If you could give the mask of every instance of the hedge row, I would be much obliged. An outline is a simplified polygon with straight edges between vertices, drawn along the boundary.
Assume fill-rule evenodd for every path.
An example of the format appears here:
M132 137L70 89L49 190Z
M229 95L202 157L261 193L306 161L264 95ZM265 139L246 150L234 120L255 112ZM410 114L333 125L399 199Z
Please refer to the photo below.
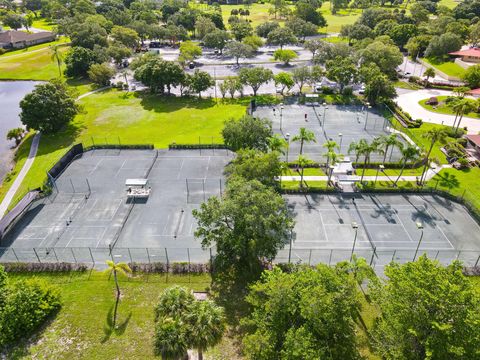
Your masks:
M23 262L10 262L0 264L2 266L3 266L6 272L14 273L27 272L37 273L50 272L69 272L73 271L82 272L86 271L90 268L85 264L69 263L65 262L53 263L45 263Z
M127 149L136 150L150 150L154 149L154 145L152 144L94 144L96 145L89 146L84 148L84 152L91 150L102 149L122 149L129 150Z
M228 147L224 144L179 144L171 143L173 144L169 144L169 149L172 150L195 149L228 149Z
M133 273L161 273L184 274L192 273L195 274L202 274L211 272L211 267L209 263L199 263L177 262L167 264L162 262L144 263L137 263L129 263L129 267L130 267Z
M404 165L400 162L395 162L397 163L392 162L383 164L384 163L378 162L372 162L367 164L366 163L366 168L369 169L378 169L380 165L384 165L386 170L387 169L401 169ZM423 159L413 163L407 163L405 167L407 169L412 169L417 168L424 165L425 163L425 159ZM352 163L352 166L356 169L363 169L364 165L361 161L357 163Z

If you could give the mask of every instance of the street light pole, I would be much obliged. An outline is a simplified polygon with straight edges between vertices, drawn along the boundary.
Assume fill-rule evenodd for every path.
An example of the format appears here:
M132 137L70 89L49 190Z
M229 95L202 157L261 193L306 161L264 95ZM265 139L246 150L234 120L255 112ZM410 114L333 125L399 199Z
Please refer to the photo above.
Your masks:
M421 229L421 235L419 240L417 246L413 259L414 262L416 259L417 254L423 238L424 230L423 224L420 222L416 222L417 227L420 231Z
M352 227L355 231L354 240L351 254L350 261L351 263L353 256L354 252L357 238L358 228L358 224L356 222L352 222Z
M376 184L378 176L379 171L381 171L383 174L384 169L384 165L380 164L378 168L377 169L375 180L374 185L375 188L376 186Z

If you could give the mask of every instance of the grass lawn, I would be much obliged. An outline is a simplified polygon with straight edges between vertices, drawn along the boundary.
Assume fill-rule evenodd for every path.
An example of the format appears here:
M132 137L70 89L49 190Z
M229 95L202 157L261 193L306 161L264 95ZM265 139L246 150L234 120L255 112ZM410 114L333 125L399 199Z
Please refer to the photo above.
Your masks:
M478 181L480 177L480 168L476 167L474 168L460 170L452 169L443 169L442 171L429 181L429 186L437 188L441 190L447 191L452 194L458 196L462 196L467 200L473 204L476 208L480 209L480 187Z
M79 102L84 109L66 129L57 134L42 137L36 158L30 170L15 197L19 198L30 189L41 186L46 176L46 172L74 143L83 142L88 145L92 145L92 137L97 139L97 143L118 143L119 136L122 144L153 144L158 148L166 148L171 142L182 143L198 143L200 137L210 140L212 136L216 137L215 141L221 141L220 137L224 121L231 117L237 118L245 114L246 105L248 98L240 100L220 102L217 106L214 100L209 99L162 97L146 94L128 93L112 89L88 96Z
M430 145L430 140L423 137L423 134L433 128L442 127L442 125L440 125L429 123L423 123L421 127L417 128L412 128L408 130L415 136L418 145L423 148L425 151L429 149ZM445 154L439 149L442 145L437 143L434 147L431 154L431 158L437 159L437 163L444 164L448 164ZM446 142L455 141L455 139L448 137L447 138ZM447 126L443 126L444 128L448 128Z
M438 5L446 6L447 7L451 9L452 9L458 5L458 4L463 1L455 0L440 0L438 3Z
M15 80L49 80L59 76L59 71L56 63L52 60L49 46L58 42L54 42L37 49L25 51L26 50L19 50L19 53L15 52L0 57L0 79ZM70 48L67 46L62 46L61 50L64 54ZM65 65L61 65L61 69L63 70Z
M461 78L465 71L461 66L453 62L449 61L445 61L438 59L426 58L421 59L435 68L448 75L454 77Z
M18 50L7 51L6 53L0 55L0 59L9 57L13 55L24 54L37 50L47 48L52 45L65 44L70 42L69 38L67 37L62 36L57 40L53 42L45 43Z
M322 169L318 168L305 168L304 171L304 176L326 176ZM292 168L288 168L283 171L282 175L285 176L300 176L300 172Z
M429 105L425 103L430 99L424 99L419 101L418 103L424 108L429 111L436 113L452 115L455 115L455 113L451 108L446 105L445 100L446 100L448 96L437 96L438 102L439 100L439 105L435 106ZM464 115L467 117L476 118L480 118L480 114L476 112L472 112Z
M304 187L308 185L308 189L313 191L318 190L323 190L327 189L327 182L325 181L304 181ZM300 182L298 181L282 181L281 184L281 188L285 190L298 190L300 187Z
M47 275L36 275L46 279L51 283L56 283L60 288L64 306L43 331L39 332L36 337L29 342L22 342L11 354L11 358L44 358L48 353L48 358L63 359L154 359L152 340L154 325L154 306L163 290L176 284L198 291L205 291L210 284L210 275L181 276L177 275L169 275L168 279L163 275L152 275L148 277L127 279L123 276L120 285L122 296L119 308L118 329L113 332L107 321L115 300L115 286L112 279L108 279L107 274L100 272L66 275L59 274ZM12 274L9 278L14 281L25 276Z
M404 81L399 80L393 83L396 88L398 88L410 90L415 90L422 89L422 87L421 86L417 84L411 83Z
M44 18L40 18L33 21L32 27L35 28L47 31L53 31L56 26L56 24L51 22L48 20Z
M333 37L327 37L322 39L325 41L331 43L348 43L348 40L346 38L335 36L331 36Z
M402 176L418 176L422 175L423 167L419 167L421 168L416 168L412 169L406 168L403 172ZM393 179L400 174L401 169L386 169L382 172L384 173L380 172L379 171L378 176L389 176L393 177ZM365 176L376 176L378 170L374 169L366 169L365 172ZM357 168L356 171L357 175L361 175L363 170L361 169L363 168Z

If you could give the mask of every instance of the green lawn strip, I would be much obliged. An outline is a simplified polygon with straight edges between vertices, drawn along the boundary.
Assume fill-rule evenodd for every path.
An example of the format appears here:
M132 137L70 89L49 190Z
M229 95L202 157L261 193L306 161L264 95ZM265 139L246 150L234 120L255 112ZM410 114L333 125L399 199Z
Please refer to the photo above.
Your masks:
M452 9L458 5L461 1L451 0L440 0L438 3L439 6L445 6L451 9Z
M445 191L457 196L463 197L478 209L480 209L480 188L478 180L480 177L480 168L476 167L462 170L450 169L443 169L434 177L429 181L428 186Z
M59 72L57 64L52 59L51 51L47 46L37 51L32 51L23 53L16 56L12 56L0 58L0 79L15 80L50 80L50 79L59 77ZM68 51L69 47L65 46L60 49L64 54ZM63 71L66 65L62 64L61 69Z
M25 54L33 51L43 49L53 45L57 45L66 44L70 42L70 38L62 36L58 40L51 42L32 46L27 48L16 50L8 51L0 56L0 60L3 58L9 57L15 55L21 54Z
M396 88L400 88L410 90L418 90L423 88L420 85L403 81L399 80L393 83Z
M327 37L323 39L325 41L331 43L348 43L348 41L347 39L342 37L333 36L331 37Z
M465 73L465 69L463 68L459 65L451 61L445 61L438 59L426 58L421 59L435 68L439 70L447 75L459 78Z
M417 168L411 169L407 168L403 171L402 176L418 176L422 174L423 168L424 167L419 167L421 168ZM401 169L386 169L382 172L378 172L378 176L398 176L400 173ZM365 176L376 176L377 172L377 169L366 169L365 172ZM361 167L356 169L356 171L357 175L361 175L363 171Z
M14 161L14 165L13 169L10 173L6 175L0 187L0 202L2 201L6 194L17 177L21 169L27 160L33 138L33 133L29 133L24 139L17 149L16 149L13 161Z
M451 115L455 115L455 113L450 107L449 108L445 102L445 100L449 97L447 96L437 96L436 98L438 99L439 103L438 105L434 106L425 103L430 99L424 99L419 101L418 103L425 109L434 113L446 114ZM472 112L467 114L463 115L466 117L476 118L480 118L480 114L476 112Z
M304 171L304 176L325 176L325 174L323 170L319 168L305 168ZM282 175L285 176L300 176L300 168L298 171L293 168L288 168L283 171Z
M202 141L210 143L213 135L215 142L221 141L221 132L225 120L232 117L237 119L245 113L245 104L249 99L219 102L217 106L215 100L209 99L163 97L147 94L122 92L115 89L110 89L89 96L78 101L83 107L83 113L78 115L72 123L64 130L54 135L42 135L36 158L24 181L15 195L16 200L20 198L30 189L41 186L46 178L46 173L72 145L82 142L88 145L92 145L92 138L97 143L118 143L119 136L122 144L153 144L157 148L167 148L170 143L198 144L200 136Z
M120 276L121 299L118 311L118 330L112 332L107 320L115 302L115 286L113 280L104 273L95 271L91 273L63 275L55 274L35 275L59 286L63 302L62 308L43 331L39 331L35 340L29 343L21 342L11 354L11 358L35 358L48 354L49 358L62 359L112 359L116 358L133 359L155 359L152 342L154 327L154 307L163 290L174 285L179 285L198 291L205 291L210 285L210 275L167 275L152 275L129 279ZM10 274L11 281L31 276Z
M304 188L306 187L311 191L319 190L323 190L327 189L327 182L325 181L304 181ZM282 181L281 184L281 188L285 190L296 190L300 189L300 182L298 181Z

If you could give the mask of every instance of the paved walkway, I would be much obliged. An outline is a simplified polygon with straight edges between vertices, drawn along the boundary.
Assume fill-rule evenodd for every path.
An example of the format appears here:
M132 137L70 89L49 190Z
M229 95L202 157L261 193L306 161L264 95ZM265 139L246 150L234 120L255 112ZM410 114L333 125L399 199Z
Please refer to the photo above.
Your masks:
M41 135L38 131L34 136L28 157L25 163L19 173L17 177L8 191L0 205L0 219L4 215L8 208L14 196L24 179L26 175L30 169L34 161L38 148L40 137Z
M432 97L453 95L454 94L450 91L432 89L418 90L412 90L398 89L398 97L396 100L397 104L405 111L410 114L413 119L421 119L425 122L447 125L453 125L455 117L454 115L440 114L429 111L425 109L417 103L421 100ZM480 119L470 118L464 116L460 125L462 127L466 126L469 134L478 134L480 131Z

